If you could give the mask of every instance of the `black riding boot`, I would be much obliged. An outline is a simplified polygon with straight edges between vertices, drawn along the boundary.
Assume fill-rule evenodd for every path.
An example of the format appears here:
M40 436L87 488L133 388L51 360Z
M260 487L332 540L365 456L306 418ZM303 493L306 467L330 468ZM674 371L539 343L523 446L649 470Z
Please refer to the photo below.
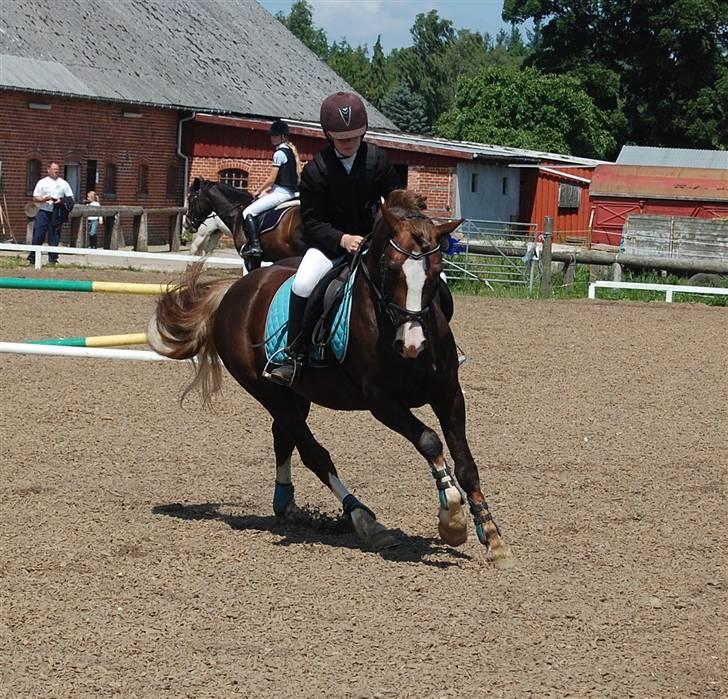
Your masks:
M244 221L244 226L247 242L243 247L240 252L241 257L246 258L250 257L255 258L262 257L263 253L262 249L260 245L259 235L257 222L254 216L248 215Z
M289 305L288 338L287 356L284 362L270 371L265 377L281 385L290 386L297 374L304 364L307 350L307 339L303 330L304 312L308 299L297 295L291 291Z

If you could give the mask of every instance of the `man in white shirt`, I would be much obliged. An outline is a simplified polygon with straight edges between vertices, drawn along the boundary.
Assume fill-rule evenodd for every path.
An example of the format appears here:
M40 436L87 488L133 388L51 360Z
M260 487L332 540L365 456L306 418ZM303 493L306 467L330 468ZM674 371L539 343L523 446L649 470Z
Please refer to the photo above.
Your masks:
M54 206L61 206L61 200L65 197L73 198L73 193L68 183L60 177L60 167L57 162L53 161L48 164L47 176L38 181L33 192L33 201L40 206L35 218L32 241L33 245L42 245L45 241L47 234L49 246L57 246L60 242L62 223L62 219L57 216L58 222L53 223L53 212ZM56 264L58 260L58 253L49 253L49 264ZM30 264L35 264L35 255L32 251L27 258Z

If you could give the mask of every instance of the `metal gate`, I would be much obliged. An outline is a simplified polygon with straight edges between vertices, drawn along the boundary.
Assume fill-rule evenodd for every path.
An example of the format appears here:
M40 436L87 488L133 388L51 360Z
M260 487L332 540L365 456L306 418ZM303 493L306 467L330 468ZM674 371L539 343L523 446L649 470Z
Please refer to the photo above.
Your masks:
M466 220L457 231L463 237L451 247L450 253L444 257L444 267L448 280L471 281L482 283L489 287L532 284L533 266L528 252L534 250L537 234L537 224L481 220ZM498 252L499 248L522 248L524 253L523 258L508 256L503 252ZM472 251L472 247L488 246L495 249L495 254L484 254Z

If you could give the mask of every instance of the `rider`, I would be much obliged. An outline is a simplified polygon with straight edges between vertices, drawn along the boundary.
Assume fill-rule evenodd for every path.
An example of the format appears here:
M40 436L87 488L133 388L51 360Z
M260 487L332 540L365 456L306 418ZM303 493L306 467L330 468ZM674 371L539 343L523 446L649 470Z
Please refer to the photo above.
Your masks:
M305 355L307 340L302 331L304 308L315 286L333 266L333 260L356 253L362 244L363 237L371 231L380 200L401 185L399 179L385 152L373 144L362 141L369 125L366 109L362 99L350 92L338 92L326 98L321 105L320 123L329 144L303 168L300 188L301 208L305 240L309 247L297 271L290 297L287 358L283 364L271 370L267 377L277 383L290 385Z
M254 258L261 257L263 253L260 243L258 225L255 217L264 212L274 208L280 204L293 198L298 187L301 168L300 159L297 149L289 140L289 127L283 120L277 120L272 123L269 130L270 139L275 148L270 173L265 181L253 195L257 198L243 210L242 214L247 242L240 251L240 255L245 258Z

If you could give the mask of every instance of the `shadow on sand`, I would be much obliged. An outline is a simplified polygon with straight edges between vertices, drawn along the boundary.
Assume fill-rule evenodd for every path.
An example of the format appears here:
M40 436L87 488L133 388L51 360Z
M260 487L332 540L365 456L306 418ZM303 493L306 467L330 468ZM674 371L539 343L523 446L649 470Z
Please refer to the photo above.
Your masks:
M281 538L274 545L285 546L306 543L320 543L328 546L361 550L361 545L357 538L350 521L342 516L335 517L307 507L302 507L299 514L292 518L283 520L274 516L246 515L235 515L220 510L233 505L225 503L208 503L192 504L170 503L153 507L152 513L187 520L209 520L222 521L235 530L267 531ZM390 529L400 543L398 547L377 552L383 559L396 562L418 563L439 568L446 568L456 565L461 561L470 561L472 557L443 543L438 539L407 535L399 529Z

